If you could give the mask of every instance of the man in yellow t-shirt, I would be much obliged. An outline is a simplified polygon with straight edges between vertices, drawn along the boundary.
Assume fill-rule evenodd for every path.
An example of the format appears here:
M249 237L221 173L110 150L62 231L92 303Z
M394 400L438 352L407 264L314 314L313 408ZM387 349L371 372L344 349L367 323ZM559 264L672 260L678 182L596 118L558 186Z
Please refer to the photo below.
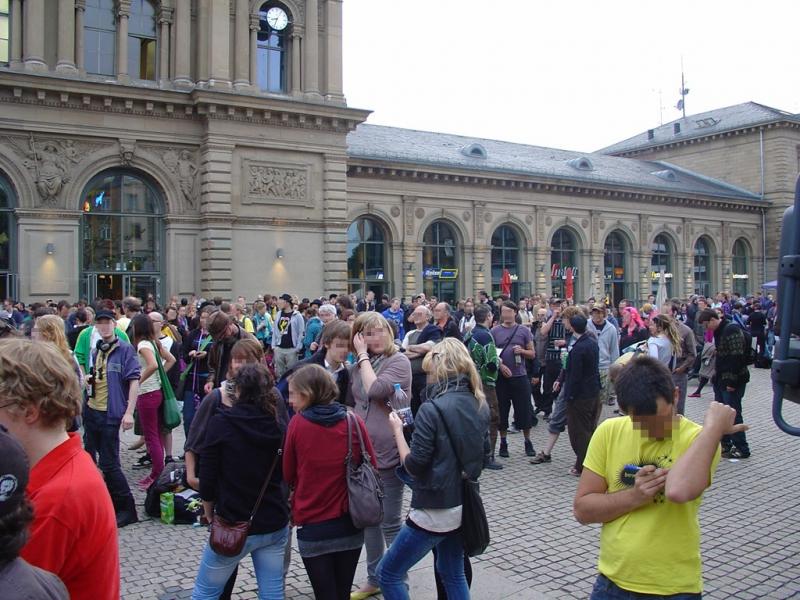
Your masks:
M735 409L712 401L701 426L675 413L678 396L669 369L649 356L634 359L618 373L615 382L619 406L628 415L607 420L598 427L591 440L574 502L574 513L580 524L602 523L598 575L590 600L633 598L633 594L648 594L677 599L700 598L702 591L702 574L698 512L703 492L710 484L720 457L720 440L723 435L743 430L747 426L734 424Z

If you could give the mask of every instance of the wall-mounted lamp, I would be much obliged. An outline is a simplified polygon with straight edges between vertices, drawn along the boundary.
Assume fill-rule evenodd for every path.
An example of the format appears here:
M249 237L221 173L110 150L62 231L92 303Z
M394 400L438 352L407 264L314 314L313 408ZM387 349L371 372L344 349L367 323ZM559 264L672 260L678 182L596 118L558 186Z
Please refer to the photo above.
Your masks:
M412 271L414 267L414 263L412 262L406 262L408 263L404 263L405 269L408 271Z
M483 272L484 268L484 264L482 263L481 263L476 266L477 273L478 272Z
M51 255L55 254L55 245L52 243L47 243L45 248L46 252L47 255Z
M282 259L285 257L285 253L283 249L282 248L278 248L276 252L276 258L278 259Z
M544 271L544 265L542 264L540 264L537 269L539 273L543 273Z

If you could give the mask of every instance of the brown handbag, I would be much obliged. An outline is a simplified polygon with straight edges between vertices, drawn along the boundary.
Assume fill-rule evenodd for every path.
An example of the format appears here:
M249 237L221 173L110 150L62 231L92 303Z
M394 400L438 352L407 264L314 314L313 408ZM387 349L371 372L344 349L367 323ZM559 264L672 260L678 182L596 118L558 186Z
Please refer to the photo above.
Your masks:
M278 461L282 455L283 440L272 463L267 476L262 486L257 500L247 521L228 521L215 512L210 528L209 545L214 552L220 555L228 557L238 556L244 547L255 515L262 501L265 492L276 467Z

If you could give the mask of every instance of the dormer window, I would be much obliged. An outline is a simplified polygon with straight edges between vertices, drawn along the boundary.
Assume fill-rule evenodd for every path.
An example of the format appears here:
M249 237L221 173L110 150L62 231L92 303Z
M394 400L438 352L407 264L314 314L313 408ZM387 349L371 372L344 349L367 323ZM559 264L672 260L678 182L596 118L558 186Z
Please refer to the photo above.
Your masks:
M466 156L472 158L486 159L488 155L486 149L482 145L477 143L474 143L462 148L461 153Z
M669 169L657 171L650 173L653 175L662 179L666 181L673 182L677 182L678 178L676 174L673 170Z
M571 167L577 170L586 171L593 171L594 167L592 162L589 158L585 157L577 157L567 161L567 164Z

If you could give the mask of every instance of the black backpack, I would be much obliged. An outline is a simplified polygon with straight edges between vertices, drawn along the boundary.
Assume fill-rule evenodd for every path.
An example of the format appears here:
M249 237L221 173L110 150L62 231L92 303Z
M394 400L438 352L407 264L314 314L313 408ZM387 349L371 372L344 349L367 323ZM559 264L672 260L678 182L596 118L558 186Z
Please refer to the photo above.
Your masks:
M147 489L144 505L146 514L157 519L161 517L160 500L160 494L168 492L174 492L185 486L185 480L186 470L185 463L181 462L172 462L167 464L157 480Z
M736 326L742 333L744 340L744 350L745 362L748 367L756 363L757 355L757 350L753 346L753 338L748 329L735 322L730 323Z

